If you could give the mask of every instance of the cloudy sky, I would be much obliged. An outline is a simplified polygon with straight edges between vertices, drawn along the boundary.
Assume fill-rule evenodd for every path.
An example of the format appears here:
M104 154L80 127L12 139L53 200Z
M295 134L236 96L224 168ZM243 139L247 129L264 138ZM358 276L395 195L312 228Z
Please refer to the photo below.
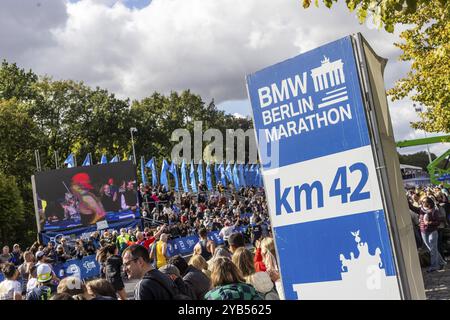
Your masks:
M398 33L392 34L376 29L370 21L360 26L355 15L347 10L343 0L330 10L324 7L303 9L300 0L0 0L0 59L18 63L20 67L30 68L39 75L48 75L56 79L82 80L89 85L104 87L121 97L137 99L150 95L154 91L165 93L175 90L189 89L201 95L206 102L214 98L217 105L228 113L244 115L250 115L250 107L245 90L245 75L352 33L361 32L378 55L389 59L385 74L386 88L390 87L407 72L409 64L397 61L400 51L392 45L398 40ZM417 119L412 103L406 100L390 104L391 115L397 141L424 137L424 133L410 129L409 122ZM431 151L440 154L448 148L446 144L430 145ZM399 150L403 153L410 153L425 149L420 147Z

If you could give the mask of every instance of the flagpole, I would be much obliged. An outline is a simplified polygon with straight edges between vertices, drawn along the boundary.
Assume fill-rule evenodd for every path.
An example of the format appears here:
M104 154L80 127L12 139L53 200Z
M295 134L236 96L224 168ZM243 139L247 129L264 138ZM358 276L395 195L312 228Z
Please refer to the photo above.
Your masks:
M35 150L36 167L37 172L38 171L41 171L40 159L39 150Z
M137 132L137 128L133 127L131 127L130 130L132 143L133 155L133 161L136 166L136 159L135 148L134 143L133 132Z
M55 163L56 170L57 169L59 169L58 160L58 152L56 151L54 151Z

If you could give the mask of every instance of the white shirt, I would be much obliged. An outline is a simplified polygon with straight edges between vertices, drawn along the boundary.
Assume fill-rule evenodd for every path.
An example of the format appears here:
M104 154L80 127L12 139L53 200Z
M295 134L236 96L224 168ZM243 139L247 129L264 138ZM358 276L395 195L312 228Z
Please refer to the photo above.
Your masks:
M20 296L22 292L21 287L21 283L15 280L4 280L4 281L0 283L0 300L14 300L14 298L16 294L20 294Z
M37 278L32 278L28 280L27 287L27 293L31 291L37 286L38 282L37 283Z
M233 233L234 227L235 226L225 226L227 227L223 227L219 233L219 236L223 238L226 242L228 240L229 236Z

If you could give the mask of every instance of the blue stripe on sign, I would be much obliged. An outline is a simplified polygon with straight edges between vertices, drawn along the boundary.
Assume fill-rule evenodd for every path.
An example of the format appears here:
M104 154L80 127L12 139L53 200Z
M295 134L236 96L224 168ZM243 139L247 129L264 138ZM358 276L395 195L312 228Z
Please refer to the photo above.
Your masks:
M351 259L352 251L356 260L359 256L357 245L353 233L359 231L359 236L362 243L368 243L369 255L374 255L377 248L381 251L382 268L386 271L386 276L392 276L396 274L392 255L392 251L386 225L384 211L380 210L336 218L274 228L278 253L283 276L283 285L287 299L297 299L297 294L292 290L292 285L298 283L308 283L341 280L342 264L340 258L341 253L347 259Z

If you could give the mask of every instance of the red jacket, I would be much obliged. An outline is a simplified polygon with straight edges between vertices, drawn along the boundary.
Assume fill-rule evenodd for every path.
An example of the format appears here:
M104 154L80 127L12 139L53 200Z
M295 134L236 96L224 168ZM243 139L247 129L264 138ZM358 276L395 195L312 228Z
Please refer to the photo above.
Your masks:
M264 272L266 271L266 267L264 263L263 262L263 258L261 252L261 248L257 248L255 252L254 261L255 271L258 272L262 271Z

